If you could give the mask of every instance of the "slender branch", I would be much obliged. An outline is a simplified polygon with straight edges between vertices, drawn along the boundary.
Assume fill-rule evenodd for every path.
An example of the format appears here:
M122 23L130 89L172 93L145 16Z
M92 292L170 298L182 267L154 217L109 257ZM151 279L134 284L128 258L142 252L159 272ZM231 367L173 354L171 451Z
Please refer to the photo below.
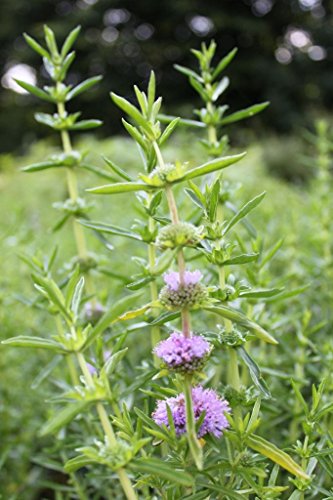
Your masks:
M191 376L184 376L184 390L186 409L186 426L188 441L192 456L195 462L198 469L202 471L203 465L203 455L202 448L197 437L195 425L195 419L193 407L192 395Z
M156 250L154 244L149 243L148 248L148 259L150 272L152 273L156 263ZM153 349L156 346L160 340L161 336L159 326L156 325L151 327L151 345ZM154 302L158 300L158 290L157 285L155 280L150 282L150 289L151 301ZM149 231L152 235L156 228L156 224L155 220L151 217L149 217L148 224ZM154 354L154 363L155 367L158 367L160 363L159 358ZM154 309L151 315L156 316ZM152 195L150 195L151 200Z

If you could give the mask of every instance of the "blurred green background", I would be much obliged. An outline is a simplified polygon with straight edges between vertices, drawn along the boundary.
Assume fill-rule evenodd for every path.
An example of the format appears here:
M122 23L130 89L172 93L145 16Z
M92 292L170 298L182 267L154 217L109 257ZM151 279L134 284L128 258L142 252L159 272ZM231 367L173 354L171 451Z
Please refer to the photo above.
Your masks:
M70 73L70 84L96 74L102 74L104 78L101 85L81 100L85 115L104 120L104 126L97 133L104 137L121 131L118 111L106 98L110 89L131 98L133 82L145 86L150 71L153 67L157 74L160 94L164 96L165 109L171 112L195 103L196 95L188 86L186 79L172 68L174 64L190 65L195 62L189 52L189 48L198 48L203 40L216 39L219 57L237 46L240 52L227 73L232 75L232 84L226 95L231 110L246 107L256 102L271 101L270 109L248 125L252 130L254 126L262 125L276 131L289 134L296 128L313 122L314 117L326 109L330 110L333 102L333 73L332 69L333 49L332 1L315 0L179 0L171 2L167 0L75 0L14 0L2 0L0 8L0 56L3 63L0 92L0 151L22 150L35 139L49 132L33 121L33 112L37 106L35 98L9 91L13 77L26 78L46 84L47 79L38 56L27 47L22 36L23 31L40 40L43 35L43 24L47 23L54 29L59 40L63 40L67 32L78 24L82 24L82 33L76 45L77 59Z

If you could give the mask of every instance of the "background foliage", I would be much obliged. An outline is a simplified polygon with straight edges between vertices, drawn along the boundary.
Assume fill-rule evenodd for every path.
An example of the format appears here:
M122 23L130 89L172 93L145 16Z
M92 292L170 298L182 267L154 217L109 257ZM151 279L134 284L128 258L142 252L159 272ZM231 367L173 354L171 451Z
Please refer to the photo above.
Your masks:
M233 84L227 95L232 110L246 107L255 102L271 101L271 108L256 121L272 129L287 132L310 121L319 110L332 105L333 77L329 67L332 63L332 2L317 0L209 0L180 0L176 2L143 0L139 2L128 0L37 0L33 2L4 0L1 4L0 55L4 64L3 73L19 62L37 68L41 61L27 47L21 34L26 32L38 39L41 35L44 22L50 24L60 40L77 24L81 24L83 34L77 44L77 62L69 80L73 83L96 74L103 74L103 82L95 91L95 95L83 99L87 116L93 113L106 124L98 133L105 136L119 130L119 112L105 108L104 97L110 89L133 98L132 82L144 84L152 67L156 73L168 112L193 102L195 94L190 91L183 77L173 71L173 64L191 65L194 59L189 55L189 48L198 48L202 40L217 39L219 58L237 45L241 51L231 67ZM33 138L45 134L33 121L34 100L9 92L0 86L0 135L7 138L0 145L2 151L9 151L18 145L29 144Z

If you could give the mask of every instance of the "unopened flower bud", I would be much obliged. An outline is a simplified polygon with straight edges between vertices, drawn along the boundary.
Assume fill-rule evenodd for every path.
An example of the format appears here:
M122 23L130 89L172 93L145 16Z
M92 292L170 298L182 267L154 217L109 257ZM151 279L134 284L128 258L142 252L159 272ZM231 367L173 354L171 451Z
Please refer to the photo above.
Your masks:
M162 248L174 248L188 246L194 246L198 244L201 240L203 238L202 229L196 227L192 224L184 222L178 222L180 223L172 224L168 225L161 229L156 240L156 244Z

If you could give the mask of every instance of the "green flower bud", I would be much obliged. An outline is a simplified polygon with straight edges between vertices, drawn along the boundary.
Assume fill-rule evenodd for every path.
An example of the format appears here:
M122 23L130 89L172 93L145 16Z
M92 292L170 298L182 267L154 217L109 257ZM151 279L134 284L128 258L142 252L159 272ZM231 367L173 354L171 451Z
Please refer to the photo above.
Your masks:
M165 186L166 184L174 182L182 178L185 173L184 165L177 161L176 164L172 164L168 163L161 166L156 166L149 176L142 174L138 175L144 182L152 186L159 187Z
M222 345L233 348L233 347L237 347L243 345L246 341L246 339L242 333L235 328L233 328L232 331L228 332L224 330L224 329L219 332L220 336L219 340Z
M179 222L179 223L167 225L161 229L158 235L156 242L157 245L162 248L173 248L189 246L196 246L200 242L203 237L202 230L204 228L197 228L192 224L184 222Z

